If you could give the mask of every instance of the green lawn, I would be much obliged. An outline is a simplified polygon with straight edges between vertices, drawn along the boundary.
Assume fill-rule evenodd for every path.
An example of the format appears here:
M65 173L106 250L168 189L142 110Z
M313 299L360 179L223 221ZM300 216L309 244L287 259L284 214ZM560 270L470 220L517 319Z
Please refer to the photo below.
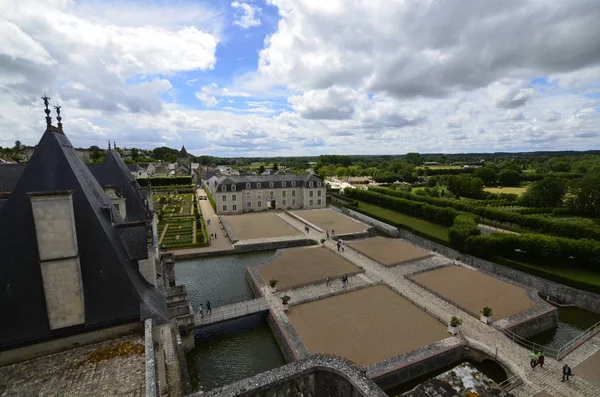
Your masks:
M505 193L522 195L527 189L527 187L504 187L500 188L496 187L485 187L484 190L485 191L493 193Z
M401 224L405 225L422 234L429 235L437 239L449 242L448 231L448 227L425 220L407 215L370 204L359 201L358 209L368 215L370 214L381 219L388 220L393 223Z

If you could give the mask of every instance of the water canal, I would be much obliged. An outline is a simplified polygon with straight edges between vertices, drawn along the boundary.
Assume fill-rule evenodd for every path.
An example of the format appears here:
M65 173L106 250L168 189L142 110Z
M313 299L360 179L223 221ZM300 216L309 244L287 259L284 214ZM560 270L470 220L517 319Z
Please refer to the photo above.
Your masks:
M571 341L593 325L600 321L600 314L588 311L575 307L558 307L558 327L546 331L529 338L530 341L549 348L558 350L566 344Z
M458 362L441 368L421 376L385 391L387 395L393 397L402 395L404 393L413 389L420 384L429 380L466 362L470 364L482 373L497 383L499 383L507 379L506 373L500 365L492 360L486 359L485 361L479 362L472 360L462 360Z
M195 348L186 355L190 376L194 390L210 390L286 364L264 315L257 315L201 329L195 331ZM186 285L191 305L196 309L209 299L214 308L235 301L254 298L245 278L245 268L263 262L273 255L275 251L264 251L249 254L220 256L179 261L176 264L176 275L178 284Z

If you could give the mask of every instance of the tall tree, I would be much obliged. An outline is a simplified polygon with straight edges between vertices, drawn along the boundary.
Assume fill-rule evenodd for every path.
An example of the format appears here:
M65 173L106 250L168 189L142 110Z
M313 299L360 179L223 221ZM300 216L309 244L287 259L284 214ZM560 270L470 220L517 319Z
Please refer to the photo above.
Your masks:
M19 151L21 150L22 145L20 141L18 139L16 142L15 140L14 150L18 152Z
M522 198L523 203L529 206L536 207L554 207L560 205L566 192L566 182L562 179L554 177L546 177L530 184Z
M570 192L572 196L569 201L569 206L573 208L574 210L596 216L600 215L600 174L596 173L591 173L578 180L572 181Z
M261 164L258 170L258 173L261 174L265 172L265 168L264 165Z
M503 169L498 176L498 184L502 186L516 187L520 185L521 178L520 173L512 169Z
M273 171L277 171L279 170L278 163L276 162L274 162L272 168Z

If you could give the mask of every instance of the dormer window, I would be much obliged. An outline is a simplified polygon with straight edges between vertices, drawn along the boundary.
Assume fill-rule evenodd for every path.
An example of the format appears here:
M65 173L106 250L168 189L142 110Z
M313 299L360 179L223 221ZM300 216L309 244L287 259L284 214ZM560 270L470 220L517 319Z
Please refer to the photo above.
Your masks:
M246 183L246 189L251 189L251 184L250 183Z
M226 186L224 185L222 186L221 187L221 191L225 192L226 190Z
M261 182L257 183L257 188L259 188L260 190L261 186L261 183L259 183Z
M270 182L269 185L270 188L273 188L274 187L274 183L272 182Z
M296 187L296 182L294 181L292 181L291 184L292 187Z
M309 182L309 187L312 188L313 186L313 182Z
M286 182L282 182L282 187L285 188L286 186Z
M234 191L236 190L236 185L235 184L231 186L231 190Z
M317 187L321 187L321 182L317 182Z

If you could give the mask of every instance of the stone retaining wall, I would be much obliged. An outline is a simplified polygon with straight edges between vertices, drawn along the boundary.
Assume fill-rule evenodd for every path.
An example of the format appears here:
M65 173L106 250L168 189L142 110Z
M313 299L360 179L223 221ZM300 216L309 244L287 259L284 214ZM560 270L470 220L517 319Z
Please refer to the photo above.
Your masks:
M325 233L325 231L317 226L304 219L290 211L285 210L284 213L296 220L316 230L321 233Z
M303 239L298 239L278 240L261 242L251 243L238 244L234 245L234 252L237 253L251 252L263 250L275 250L279 249L288 248L317 245L318 244L315 240L308 238L301 238Z
M458 258L466 264L504 277L517 282L521 284L533 287L540 292L544 296L548 295L559 300L564 303L573 304L583 309L595 312L600 314L600 294L580 290L548 280L498 264L462 253L454 249L413 234L407 230L399 229L347 208L343 208L341 212L372 226L381 231L394 237L399 237L411 242L423 248L438 252L443 255L452 258Z
M508 326L507 329L521 337L526 339L543 331L554 328L558 326L558 316L557 311L555 308L554 310L550 310L537 316L528 318L525 320L516 324Z
M144 324L145 338L145 354L146 370L145 374L146 386L146 397L158 397L159 393L157 372L155 360L154 342L152 335L152 319L147 319Z
M225 232L233 245L235 243L240 240L236 237L236 236L233 230L229 224L224 218L223 216L218 216L218 218Z
M301 395L319 397L386 397L385 393L372 381L366 377L363 370L358 366L338 356L318 354L298 362L291 363L283 366L206 393L200 392L189 395L189 397L247 397L272 396L277 397Z
M269 325L284 357L288 363L303 359L309 356L309 352L302 342L294 327L289 321L286 315L281 311L270 309L267 318Z

